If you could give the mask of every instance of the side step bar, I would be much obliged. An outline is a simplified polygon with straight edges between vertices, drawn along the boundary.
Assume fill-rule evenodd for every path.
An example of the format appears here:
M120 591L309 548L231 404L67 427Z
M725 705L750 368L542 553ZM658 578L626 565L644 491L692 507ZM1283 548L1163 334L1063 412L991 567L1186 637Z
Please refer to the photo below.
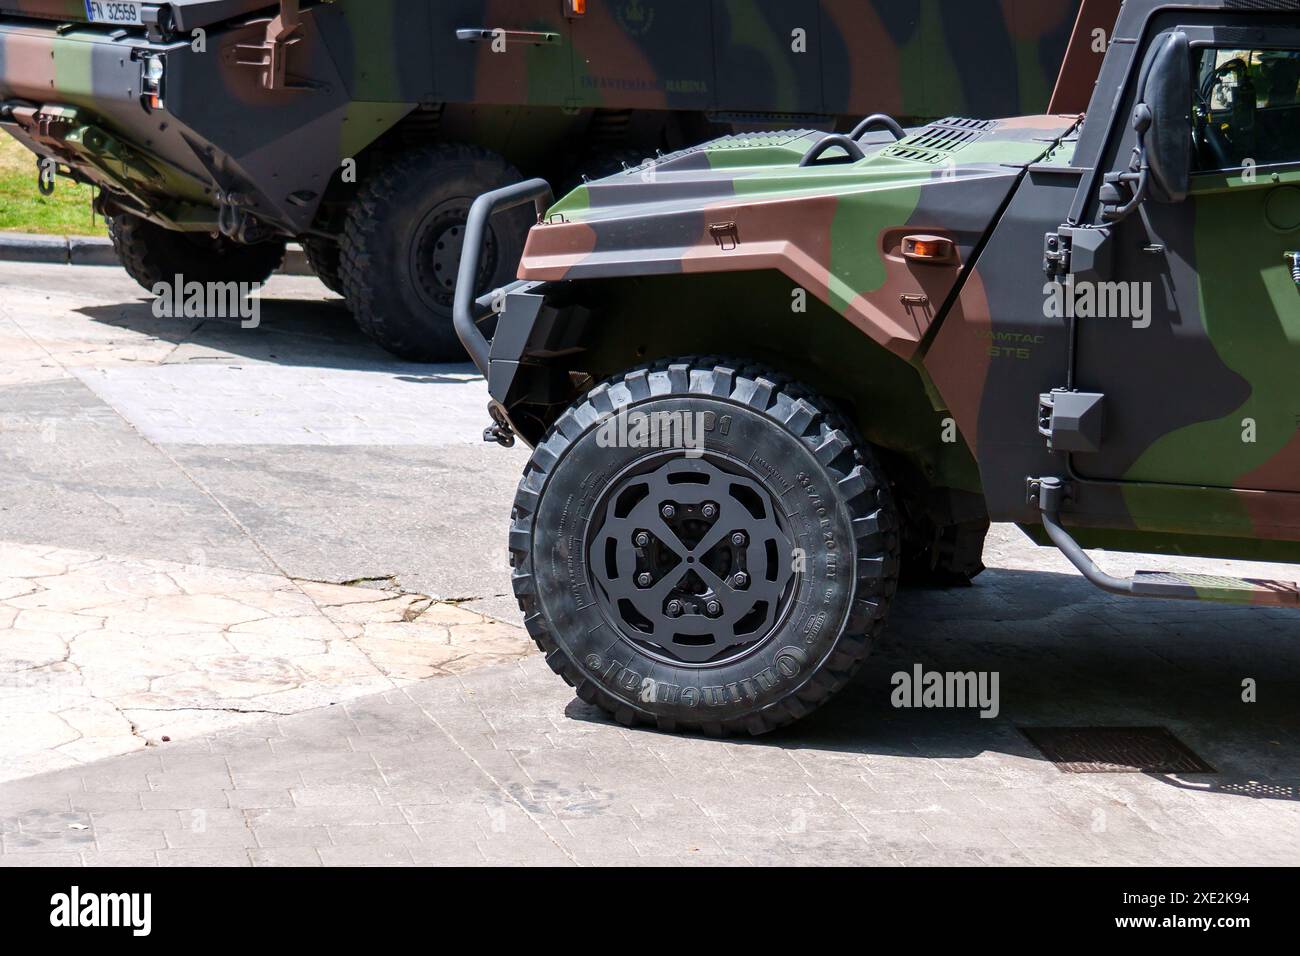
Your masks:
M1060 522L1060 513L1066 490L1061 479L1053 477L1039 480L1039 506L1044 527L1053 543L1092 584L1107 592L1124 596L1176 600L1205 601L1260 606L1300 607L1300 586L1290 583L1194 574L1158 572L1139 572L1132 578L1121 579L1109 575L1096 565Z

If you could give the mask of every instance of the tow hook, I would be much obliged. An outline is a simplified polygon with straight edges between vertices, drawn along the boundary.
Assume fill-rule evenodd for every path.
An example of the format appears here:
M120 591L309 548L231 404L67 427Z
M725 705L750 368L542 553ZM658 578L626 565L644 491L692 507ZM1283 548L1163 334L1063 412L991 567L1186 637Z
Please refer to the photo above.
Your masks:
M255 215L248 211L248 207L256 206L256 201L251 197L241 193L219 194L218 229L222 235L238 243L252 245L266 240L272 237L272 232Z
M37 163L37 187L40 194L45 197L51 197L55 191L57 168L56 160L46 157L40 157Z
M495 443L505 448L512 448L516 442L516 436L506 417L504 410L495 402L489 405L489 411L494 423L483 431L483 440L487 443Z

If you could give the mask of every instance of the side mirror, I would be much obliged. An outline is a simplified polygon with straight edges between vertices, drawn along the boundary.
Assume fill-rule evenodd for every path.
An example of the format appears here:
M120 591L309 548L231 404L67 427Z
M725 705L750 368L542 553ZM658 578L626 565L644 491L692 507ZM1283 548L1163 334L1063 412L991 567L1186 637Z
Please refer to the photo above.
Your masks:
M1137 144L1128 170L1107 175L1100 194L1104 220L1116 223L1127 217L1148 197L1164 203L1181 203L1189 194L1192 158L1192 77L1189 41L1185 33L1175 32L1163 40L1147 62L1141 76L1132 123L1137 135Z
M1140 122L1149 125L1143 138L1151 177L1151 196L1159 202L1176 203L1184 201L1190 191L1193 133L1191 109L1193 96L1190 49L1186 33L1173 33L1155 56L1147 81L1144 96L1135 116L1135 126Z

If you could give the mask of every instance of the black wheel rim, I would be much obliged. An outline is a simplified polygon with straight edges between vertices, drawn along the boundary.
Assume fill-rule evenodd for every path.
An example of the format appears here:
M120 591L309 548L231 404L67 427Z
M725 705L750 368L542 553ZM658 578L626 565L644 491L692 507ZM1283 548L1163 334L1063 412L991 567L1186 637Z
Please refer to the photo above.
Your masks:
M456 280L464 245L465 231L470 205L468 200L459 199L444 202L429 212L417 230L412 250L411 273L416 279L415 284L420 296L430 308L449 312L453 306ZM476 281L476 295L485 292L498 268L497 241L493 230L490 226L486 232L482 261Z
M592 588L606 617L621 638L660 660L679 666L716 666L746 657L762 647L782 623L797 592L794 545L776 495L743 464L715 454L690 459L677 453L643 461L613 481L594 511L587 545Z

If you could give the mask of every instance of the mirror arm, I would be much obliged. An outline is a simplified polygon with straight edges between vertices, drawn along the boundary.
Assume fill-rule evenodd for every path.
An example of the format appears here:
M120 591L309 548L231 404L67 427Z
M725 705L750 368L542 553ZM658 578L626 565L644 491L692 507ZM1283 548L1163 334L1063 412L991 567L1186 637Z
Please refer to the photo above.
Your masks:
M1102 218L1109 223L1117 223L1129 217L1147 199L1150 183L1150 171L1145 155L1145 146L1141 143L1134 151L1133 161L1128 171L1108 174L1105 179L1107 183L1124 185L1132 189L1132 196L1129 201L1118 207L1107 208L1103 205Z

